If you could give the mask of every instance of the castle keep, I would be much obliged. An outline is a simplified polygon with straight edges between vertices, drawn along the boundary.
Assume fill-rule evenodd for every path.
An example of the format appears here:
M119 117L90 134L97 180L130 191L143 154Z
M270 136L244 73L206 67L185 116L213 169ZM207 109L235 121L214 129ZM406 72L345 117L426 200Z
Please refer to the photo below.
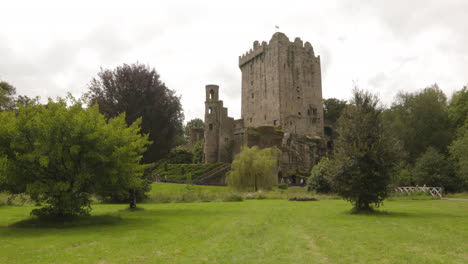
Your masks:
M268 43L255 41L251 50L239 57L239 67L242 73L241 91L242 95L241 119L235 120L228 116L228 110L223 106L223 102L219 97L219 85L206 85L205 118L204 145L204 159L207 164L220 161L231 162L243 145L265 147L278 146L283 152L280 164L282 173L292 174L301 170L309 170L319 159L323 150L323 114L320 56L315 56L312 45L297 38L292 43L284 33L276 32Z

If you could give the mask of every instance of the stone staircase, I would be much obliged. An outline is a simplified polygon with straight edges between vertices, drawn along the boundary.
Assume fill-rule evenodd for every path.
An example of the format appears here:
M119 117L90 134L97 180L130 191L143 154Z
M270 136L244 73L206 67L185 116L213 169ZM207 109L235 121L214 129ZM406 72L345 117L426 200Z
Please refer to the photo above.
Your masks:
M207 172L199 177L193 181L194 184L203 185L225 185L225 176L227 172L231 169L231 165L230 164L226 164L225 166L219 167Z

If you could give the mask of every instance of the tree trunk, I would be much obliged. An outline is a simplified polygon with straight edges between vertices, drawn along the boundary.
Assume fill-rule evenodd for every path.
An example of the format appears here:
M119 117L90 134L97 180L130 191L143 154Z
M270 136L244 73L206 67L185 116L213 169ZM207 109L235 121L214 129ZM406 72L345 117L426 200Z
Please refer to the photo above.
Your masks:
M130 198L130 203L129 205L130 209L135 209L136 207L136 194L135 192L137 191L133 190L131 193Z

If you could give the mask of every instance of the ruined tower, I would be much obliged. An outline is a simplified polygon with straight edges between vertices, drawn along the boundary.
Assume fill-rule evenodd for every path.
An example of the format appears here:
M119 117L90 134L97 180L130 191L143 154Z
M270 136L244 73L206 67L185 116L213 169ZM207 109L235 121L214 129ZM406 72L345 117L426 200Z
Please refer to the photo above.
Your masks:
M244 127L273 126L280 126L285 133L309 136L323 136L323 114L320 57L315 55L313 48L309 42L304 43L300 38L296 38L294 42L290 42L284 33L276 32L268 43L255 41L252 49L239 58L239 64L242 74L242 117L244 121Z
M223 107L223 101L219 100L219 85L206 85L205 90L206 92L205 109L204 157L205 163L212 163L220 161L225 162L230 162L232 159L232 153L233 123L233 118L228 117L228 113L227 108Z

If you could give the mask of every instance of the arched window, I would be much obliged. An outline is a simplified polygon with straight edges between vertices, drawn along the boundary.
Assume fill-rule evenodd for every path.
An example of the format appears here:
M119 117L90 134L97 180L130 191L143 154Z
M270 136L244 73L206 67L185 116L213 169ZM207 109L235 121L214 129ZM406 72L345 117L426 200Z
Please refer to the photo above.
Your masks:
M209 124L209 130L213 130L213 124Z
M214 99L214 92L215 91L211 90L210 91L209 99Z
M209 107L208 112L208 114L212 114L213 110L212 112L212 107Z

